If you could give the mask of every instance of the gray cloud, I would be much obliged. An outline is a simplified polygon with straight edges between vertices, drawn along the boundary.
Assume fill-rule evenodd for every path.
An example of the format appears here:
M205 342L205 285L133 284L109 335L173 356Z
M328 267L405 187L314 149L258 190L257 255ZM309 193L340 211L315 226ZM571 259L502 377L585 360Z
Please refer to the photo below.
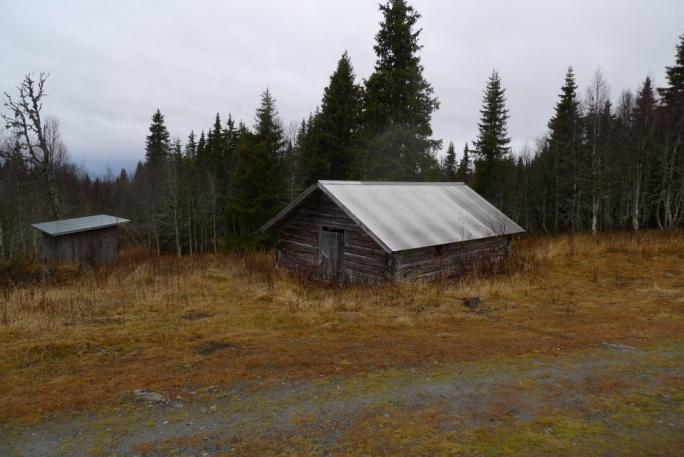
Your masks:
M4 1L0 18L0 89L11 93L26 72L50 72L46 110L60 119L63 136L73 159L90 170L100 172L106 163L130 166L143 157L144 140L151 115L157 107L165 114L171 133L184 139L190 130L207 129L217 111L225 118L229 113L251 125L260 92L268 85L276 97L284 124L302 119L319 104L322 92L341 52L348 49L359 78L368 77L374 64L373 44L380 17L375 0L323 1L318 0L205 2L131 1L103 2L81 1ZM426 75L442 104L432 121L436 137L456 142L458 148L475 137L483 87L493 67L499 70L507 91L511 119L509 129L516 149L544 133L568 64L575 67L581 89L587 85L595 69L600 66L616 97L623 88L635 89L648 73L662 85L665 65L672 65L678 34L683 33L684 3L679 0L643 1L551 1L447 2L416 0L411 2L422 15L422 57Z

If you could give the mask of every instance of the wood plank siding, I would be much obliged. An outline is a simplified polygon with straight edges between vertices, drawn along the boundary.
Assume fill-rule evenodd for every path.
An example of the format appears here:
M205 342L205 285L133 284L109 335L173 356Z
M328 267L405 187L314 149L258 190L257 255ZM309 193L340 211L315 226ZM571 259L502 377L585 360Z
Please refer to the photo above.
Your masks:
M117 226L56 236L53 236L43 233L42 237L44 257L49 261L68 263L80 263L92 265L98 265L103 264L107 265L116 264L118 260L118 239Z

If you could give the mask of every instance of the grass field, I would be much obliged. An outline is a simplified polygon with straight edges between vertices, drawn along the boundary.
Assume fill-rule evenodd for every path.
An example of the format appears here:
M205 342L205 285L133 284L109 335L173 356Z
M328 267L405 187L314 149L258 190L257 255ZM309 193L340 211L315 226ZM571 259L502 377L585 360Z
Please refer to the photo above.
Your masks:
M637 234L583 235L516 239L511 258L496 272L475 272L457 280L361 287L329 288L274 271L272 254L147 258L126 251L119 266L109 271L56 271L48 278L28 283L4 281L0 299L0 423L9 431L70 417L121 410L135 389L146 388L189 405L211 404L221 390L246 389L254 395L284 386L325 383L333 379L362 390L382 372L382 378L439 370L489 370L504 366L507 373L538 359L543 364L553 359L571 372L578 354L613 347L619 358L620 347L659 348L639 359L632 368L653 365L663 369L642 382L623 366L598 374L603 383L577 382L567 390L591 396L590 407L624 421L631 434L648 429L666 411L672 428L653 428L648 435L662 445L660 456L679 450L684 409L684 363L680 345L684 331L684 232L652 232ZM231 436L232 448L245 454L315 453L364 454L492 454L573 453L568 443L576 441L590 454L597 449L629 455L619 444L637 450L649 441L623 441L618 430L590 422L581 410L565 414L550 400L526 420L502 418L501 403L514 400L521 391L501 389L497 402L469 406L476 421L456 420L459 415L429 402L410 411L387 397L382 414L367 405L355 411L332 443L310 423L320 423L319 415L302 410L292 434ZM463 297L481 297L481 308L474 311L462 305ZM154 456L159 443L153 440L134 451ZM534 374L523 376L533 392L540 389ZM634 397L632 402L614 399L611 392ZM565 390L553 384L555 395L563 397ZM92 452L108 454L105 447Z

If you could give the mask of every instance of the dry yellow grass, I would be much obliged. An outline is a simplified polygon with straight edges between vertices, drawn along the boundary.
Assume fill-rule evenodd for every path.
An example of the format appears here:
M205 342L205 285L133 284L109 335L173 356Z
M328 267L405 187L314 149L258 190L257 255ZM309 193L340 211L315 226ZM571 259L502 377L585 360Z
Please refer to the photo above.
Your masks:
M517 240L511 260L496 274L474 273L457 281L397 284L375 287L327 288L274 272L271 254L142 259L129 254L114 271L61 272L58 280L35 284L6 284L0 298L0 421L31 421L54 412L98 407L118 401L136 388L147 388L184 396L186 390L256 379L264 383L323 375L357 373L376 369L481 359L497 354L546 353L610 341L669 340L681 337L684 331L684 233L647 232L642 234L581 235ZM460 304L463 297L481 296L483 312L471 311Z

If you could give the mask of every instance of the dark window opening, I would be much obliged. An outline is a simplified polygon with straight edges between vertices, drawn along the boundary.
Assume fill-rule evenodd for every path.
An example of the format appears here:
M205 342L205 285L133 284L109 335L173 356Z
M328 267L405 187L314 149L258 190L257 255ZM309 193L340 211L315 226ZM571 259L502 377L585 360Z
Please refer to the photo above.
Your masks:
M342 229L331 227L322 227L322 231L328 232L343 233L344 233L344 230Z
M433 257L442 257L446 251L445 246L443 245L434 246Z

